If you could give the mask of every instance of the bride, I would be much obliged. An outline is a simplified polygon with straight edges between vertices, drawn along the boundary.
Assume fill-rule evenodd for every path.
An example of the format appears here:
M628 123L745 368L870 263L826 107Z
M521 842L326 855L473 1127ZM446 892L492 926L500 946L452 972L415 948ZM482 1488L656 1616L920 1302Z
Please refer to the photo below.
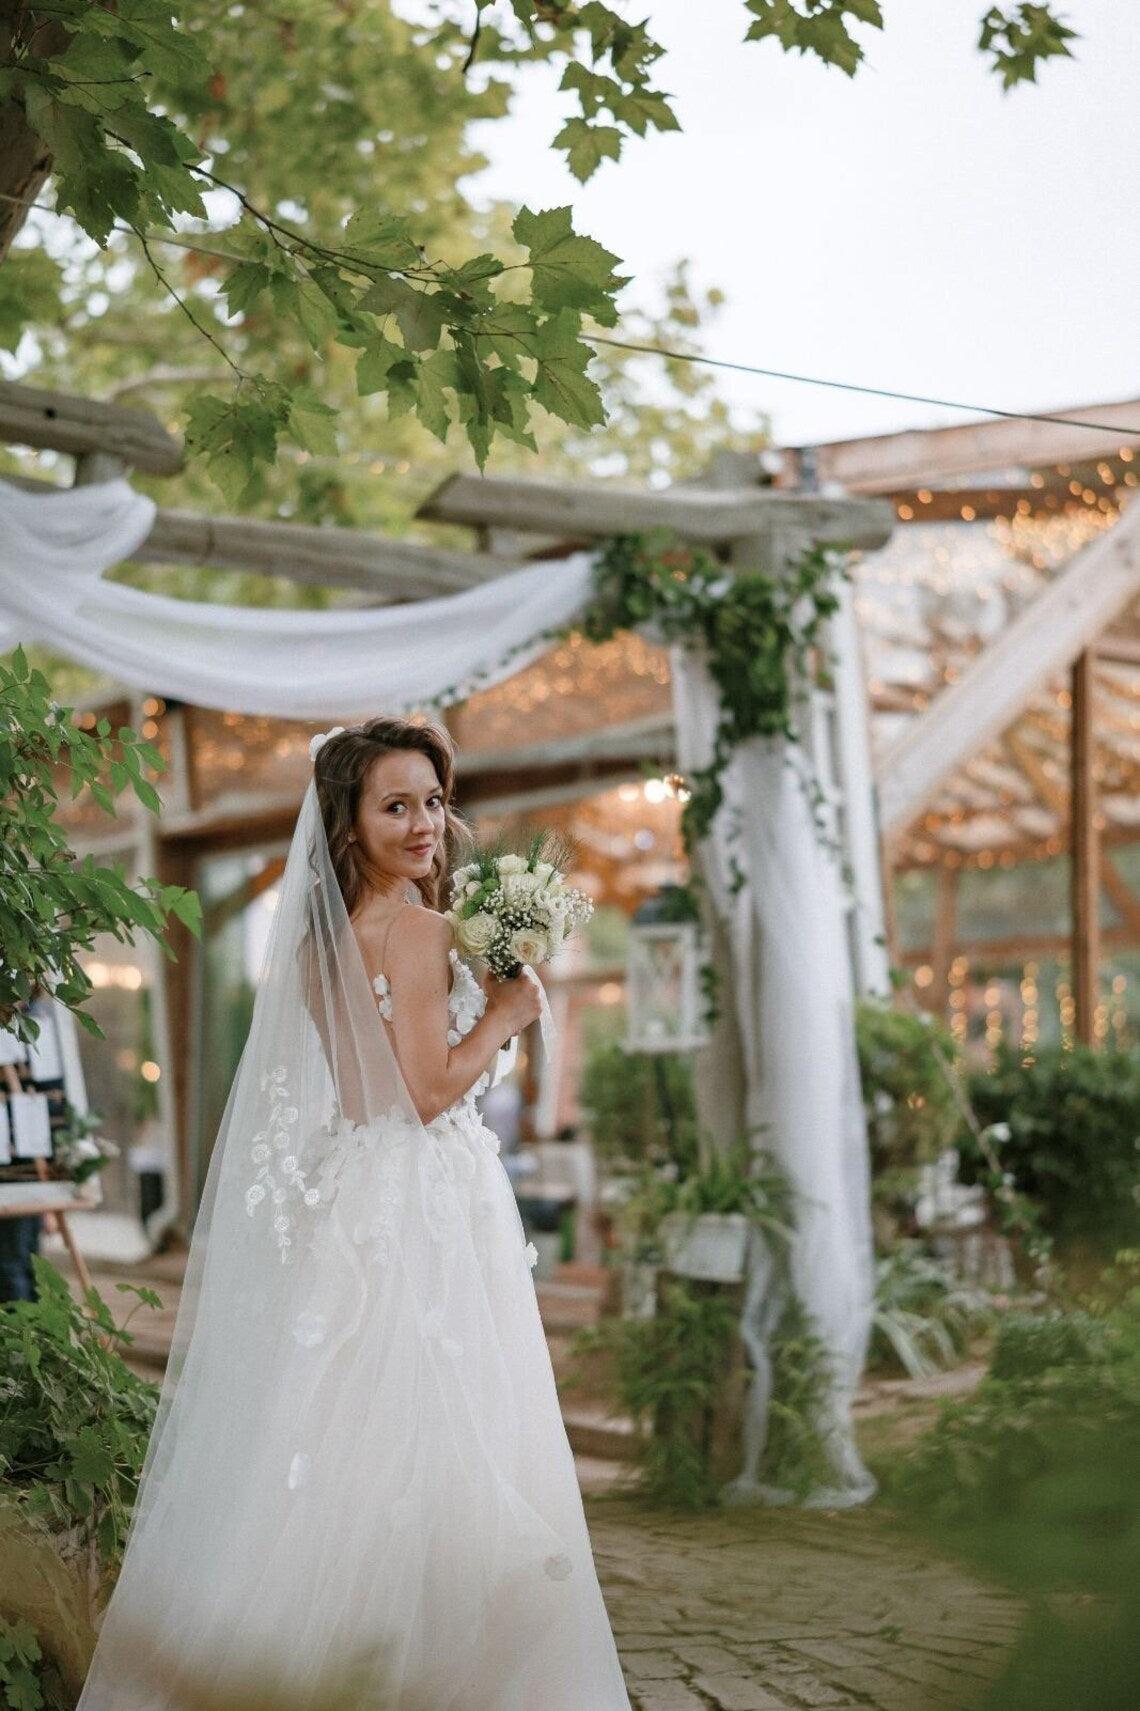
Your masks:
M273 1690L283 1711L340 1706L392 1711L628 1711L629 1702L599 1587L529 1268L531 1255L495 1138L473 1103L493 1080L501 1050L546 1004L537 976L480 982L456 950L440 907L463 824L451 806L454 748L442 728L380 717L313 741L314 765L284 870L248 1041L226 1107L197 1217L171 1353L120 1576L104 1618L79 1711L168 1711L206 1703L238 1708L242 1689Z

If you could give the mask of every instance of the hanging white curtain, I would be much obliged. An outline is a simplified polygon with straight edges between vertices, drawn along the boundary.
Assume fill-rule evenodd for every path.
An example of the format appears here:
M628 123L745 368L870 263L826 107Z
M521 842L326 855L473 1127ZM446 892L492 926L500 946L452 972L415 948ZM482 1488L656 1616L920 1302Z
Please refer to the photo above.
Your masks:
M458 594L391 607L330 612L257 610L181 601L104 582L101 572L140 547L151 527L155 506L122 481L35 495L0 482L0 650L32 639L138 689L215 708L285 717L321 719L413 710L445 694L452 701L518 671L548 646L540 632L572 621L590 598L592 555L527 566ZM835 1385L823 1427L831 1448L836 1484L817 1495L819 1502L859 1502L874 1490L850 1439L850 1400L860 1372L870 1324L873 1282L866 1138L854 1045L851 980L838 874L816 836L805 797L777 742L755 740L738 749L724 782L726 798L707 846L714 901L732 936L736 1012L744 1057L747 1122L768 1125L765 1141L797 1191L799 1214L790 1279L830 1352ZM717 716L716 687L697 653L674 645L670 650L679 763L683 771L707 763ZM743 1328L761 1368L774 1307L765 1276L756 1270ZM749 882L733 896L725 856L731 823L740 827L737 854ZM763 1494L747 1459L738 1494ZM748 1441L755 1449L763 1423L753 1417ZM754 1413L764 1413L765 1391L754 1387ZM641 627L646 638L661 643L652 626Z
M704 848L713 906L729 931L733 976L731 994L745 1068L745 1126L764 1128L756 1141L770 1152L795 1191L796 1230L786 1280L798 1296L830 1355L831 1391L817 1422L833 1468L834 1483L812 1494L817 1505L838 1506L864 1501L876 1488L857 1453L851 1432L850 1405L863 1366L873 1309L874 1272L867 1137L855 1046L851 965L844 932L842 888L835 859L819 842L805 790L783 739L754 739L738 747L722 780L724 799ZM770 1383L766 1354L781 1306L777 1269L755 1243L742 1327L756 1372L744 1470L730 1492L737 1499L776 1496L758 1477ZM719 695L700 650L673 645L670 657L680 768L684 773L709 764L719 713ZM747 881L733 894L728 853L735 827L735 858Z
M589 597L591 556L582 553L557 563L531 565L453 595L388 607L315 611L236 607L174 599L102 580L103 571L138 550L152 527L156 506L121 480L41 494L0 483L0 651L32 640L137 689L216 709L281 717L324 719L415 709L455 685L454 700L523 668L549 644L535 638L541 630L569 621Z

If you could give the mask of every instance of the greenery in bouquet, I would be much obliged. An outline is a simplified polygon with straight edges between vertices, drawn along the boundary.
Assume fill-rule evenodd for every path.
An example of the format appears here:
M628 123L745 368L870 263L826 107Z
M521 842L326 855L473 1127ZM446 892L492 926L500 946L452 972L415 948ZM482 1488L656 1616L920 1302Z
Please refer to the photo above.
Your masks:
M475 848L466 864L456 869L451 878L451 905L444 915L452 924L460 951L483 959L498 978L517 978L523 966L535 967L548 960L562 946L570 932L590 919L594 904L586 893L568 884L564 872L577 860L573 845L560 835L544 829L534 835L524 855L506 849L501 842Z

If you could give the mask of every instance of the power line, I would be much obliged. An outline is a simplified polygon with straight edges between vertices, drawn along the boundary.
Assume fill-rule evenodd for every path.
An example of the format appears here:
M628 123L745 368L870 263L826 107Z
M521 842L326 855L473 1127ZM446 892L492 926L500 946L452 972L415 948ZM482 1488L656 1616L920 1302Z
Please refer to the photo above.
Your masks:
M608 338L591 333L588 340L592 343L639 354L653 354L664 358L727 370L905 401L916 402L1010 419L1025 420L1090 429L1094 431L1129 437L1140 437L1140 427L1122 427L1116 424L1082 421L1064 416L1004 409L787 372L701 354L673 350L662 347Z
M726 359L590 334L588 342L637 354L655 355L670 360L866 395L924 404L1013 420L1023 420L1088 429L1097 432L1140 438L1140 428L1079 420L1065 416L1005 409L794 373ZM195 248L192 239L173 234L155 235L153 241ZM59 209L34 202L25 206L59 216ZM21 199L0 192L0 201L23 205ZM116 222L116 230L132 231Z

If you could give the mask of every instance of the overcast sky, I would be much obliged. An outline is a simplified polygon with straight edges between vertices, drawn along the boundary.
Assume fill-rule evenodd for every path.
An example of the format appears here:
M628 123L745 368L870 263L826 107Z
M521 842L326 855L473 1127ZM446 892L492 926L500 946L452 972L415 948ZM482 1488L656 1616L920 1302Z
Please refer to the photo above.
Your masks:
M684 132L628 142L620 164L606 163L587 187L578 186L549 145L567 101L543 73L532 77L508 121L480 127L479 141L493 163L471 188L534 207L573 203L578 225L621 255L635 279L624 299L650 302L675 258L691 257L699 282L722 287L730 301L708 336L709 353L784 370L1009 408L1045 410L1140 395L1138 97L1140 86L1140 9L1135 0L1072 0L1063 16L1083 34L1074 59L1047 61L1036 86L1021 85L1006 95L974 44L985 0L885 0L886 31L861 31L868 56L854 80L766 44L741 44L747 18L741 0L649 0L641 9L669 51L657 80L673 94ZM978 419L973 415L753 377L724 376L724 390L740 408L771 411L778 443L797 443Z

